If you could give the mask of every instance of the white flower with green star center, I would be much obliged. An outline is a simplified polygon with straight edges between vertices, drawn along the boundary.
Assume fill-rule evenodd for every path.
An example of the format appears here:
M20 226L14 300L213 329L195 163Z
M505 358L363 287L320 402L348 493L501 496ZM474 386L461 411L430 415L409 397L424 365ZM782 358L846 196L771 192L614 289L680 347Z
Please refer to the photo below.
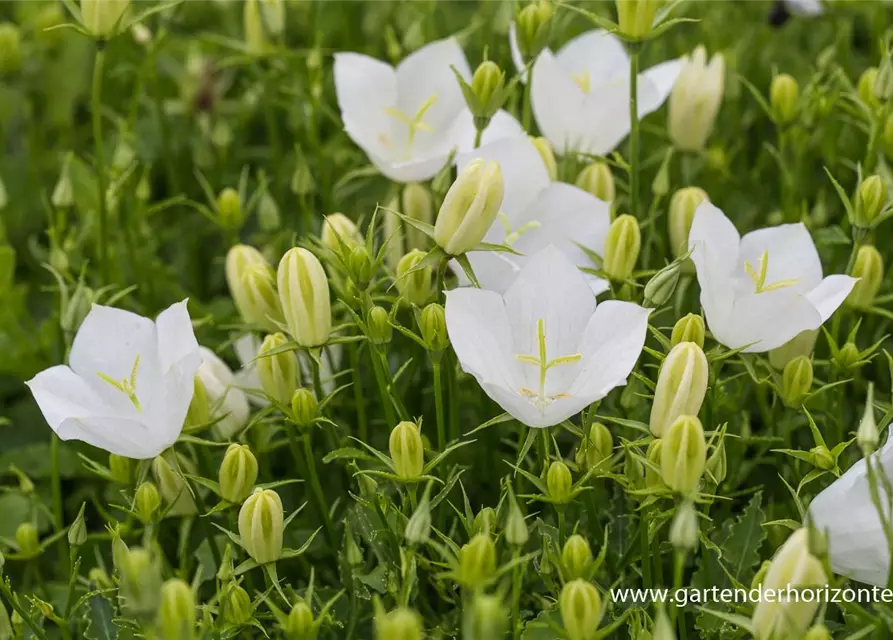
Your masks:
M473 148L476 132L472 115L467 107L452 67L468 82L471 78L471 69L455 37L427 44L411 54L395 67L360 53L343 52L335 55L334 74L336 93L345 130L355 143L364 150L373 164L388 178L403 183L429 180L444 166L453 150L465 151ZM505 111L499 110L481 136L483 142L522 135L523 131L519 123Z
M202 360L184 300L168 308L154 321L130 312L95 304L76 333L69 357L69 366L59 365L41 372L27 383L48 424L62 440L81 440L117 455L135 459L150 459L172 446L180 434L193 393L193 378Z
M561 251L578 267L597 267L583 248L602 256L610 220L610 205L576 186L551 180L542 158L534 145L526 136L490 143L456 158L459 170L475 159L492 160L500 164L504 186L504 196L501 212L483 240L488 243L507 244L522 255L492 252L471 252L467 254L478 281L483 288L501 293L505 291L530 257L551 244ZM594 293L600 293L608 289L607 281L590 274L584 274ZM462 269L456 265L454 270L465 284Z
M732 223L719 208L705 200L696 211L688 240L702 293L700 297L708 326L716 340L732 349L745 347L744 352L765 352L785 344L803 331L817 329L843 302L857 280L845 275L823 276L819 255L808 231L802 223L781 225L754 231L741 237Z
M554 246L548 246L528 260L504 294L476 288L464 287L447 292L446 319L449 336L463 370L475 377L487 395L520 422L530 427L548 427L562 422L625 383L642 350L646 335L648 310L627 302L609 301L598 304L584 276L568 258Z

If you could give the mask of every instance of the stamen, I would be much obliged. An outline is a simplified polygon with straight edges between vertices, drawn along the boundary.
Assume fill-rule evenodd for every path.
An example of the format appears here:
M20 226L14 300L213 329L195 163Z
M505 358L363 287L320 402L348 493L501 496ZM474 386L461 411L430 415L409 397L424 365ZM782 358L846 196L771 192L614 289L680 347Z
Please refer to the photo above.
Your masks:
M797 278L784 280L766 285L766 280L768 273L768 252L764 251L761 255L759 262L759 271L755 270L748 260L744 262L744 269L754 283L755 289L755 293L760 293L778 290L794 285L800 281Z
M590 74L588 70L584 70L579 73L572 73L571 77L585 94L589 94L591 89L591 78Z
M136 387L137 373L141 356L137 355L131 373L130 378L125 378L120 381L115 380L109 376L101 372L96 372L99 378L121 392L128 396L128 397L138 412L142 412L141 404L136 394Z
M424 115L437 101L439 96L435 93L423 103L412 117L395 107L384 107L384 112L409 128L406 147L406 155L409 156L417 132L421 131L426 132L430 132L434 131L433 126L423 121ZM386 134L382 134L378 137L390 148L390 144L386 142L387 138Z
M582 359L582 354L574 354L559 356L548 361L544 318L537 321L537 333L538 355L519 354L515 356L519 362L539 367L540 372L539 381L539 390L535 391L527 387L520 387L520 394L541 410L548 406L557 399L571 397L568 393L563 393L546 395L545 391L546 375L550 369L556 366L576 363Z

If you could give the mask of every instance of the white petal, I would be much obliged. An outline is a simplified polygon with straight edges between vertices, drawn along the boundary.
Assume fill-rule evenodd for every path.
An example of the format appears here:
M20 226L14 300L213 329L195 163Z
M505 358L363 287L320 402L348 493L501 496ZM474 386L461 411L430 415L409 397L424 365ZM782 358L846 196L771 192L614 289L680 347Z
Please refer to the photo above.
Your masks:
M135 459L147 459L155 456L173 443L164 441L137 420L121 416L100 397L91 386L66 366L56 366L41 372L27 383L48 424L62 440L80 440L114 454Z
M566 72L573 73L588 72L592 87L623 74L628 74L629 66L629 58L620 39L614 35L602 30L592 30L575 37L562 47L555 56L557 61Z
M512 21L509 27L509 41L511 58L517 73L521 74L521 82L525 84L527 83L527 72L525 63L518 44L516 23Z
M201 358L199 352L199 346L195 337L187 306L187 301L185 300L171 306L160 314L156 320L158 348L162 375L172 366L187 359L194 364L193 371L201 364Z
M804 294L818 286L822 279L822 266L814 243L806 227L801 223L797 223L759 229L746 234L741 238L738 260L738 266L742 271L746 260L757 270L761 256L764 252L768 255L767 284L790 280L797 281L790 288Z
M541 156L531 141L525 135L501 140L484 145L475 150L460 154L457 158L457 170L460 171L471 161L479 158L498 162L502 172L505 195L501 206L513 229L521 223L520 216L551 183L547 170ZM502 224L497 221L486 239L490 242L501 243L505 235Z
M445 136L445 144L449 150L456 148L461 153L471 153L475 151L474 143L476 132L473 116L467 108L463 108L451 125ZM512 115L503 110L499 110L491 119L481 138L481 145L485 145L509 138L515 138L526 135L520 124Z
M593 294L598 295L607 291L610 289L610 282L592 274L584 273L584 276L589 284Z
M696 267L698 282L701 290L700 301L705 313L708 325L714 334L729 335L728 327L734 304L734 282L732 273L736 266L740 238L736 229L720 209L705 200L696 210L689 236L689 248L693 250L692 259Z
M422 157L417 157L407 160L395 161L383 156L372 155L367 149L367 154L374 165L384 176L398 183L404 183L427 181L436 175L446 164L449 155L449 151Z
M530 92L532 108L538 127L551 144L557 153L561 154L576 150L588 150L582 135L587 127L586 96L572 78L559 64L551 52L547 49L541 52L533 66Z
M501 252L479 251L466 254L481 288L490 291L503 294L517 277L521 267L516 261L516 257ZM458 280L461 287L469 287L471 283L462 267L455 261L451 261L450 265Z
M384 109L398 105L398 86L396 71L388 64L365 55L350 52L335 54L334 69L334 77L337 99L346 131L355 142L366 151L380 156L389 154L388 150L381 140L381 135L391 133L396 121Z
M242 366L246 367L254 364L254 360L259 352L261 345L260 339L255 335L251 333L247 333L242 335L234 341L233 348L237 358Z
M709 327L718 341L733 349L751 345L743 352L754 353L765 352L781 346L803 331L818 328L822 321L818 311L806 297L793 291L782 289L758 293L738 293L728 323L723 326L713 326L709 314L707 318Z
M398 65L396 70L399 92L397 107L405 114L412 118L427 101L437 97L425 112L424 119L435 131L448 128L465 104L459 84L451 67L455 68L468 82L471 78L471 71L464 53L454 36L427 44L411 54Z
M556 182L540 193L534 202L512 226L516 228L533 222L540 226L524 232L512 247L529 257L534 255L551 244L557 248L577 267L596 267L581 246L601 255L610 223L610 205L572 185ZM522 265L526 261L518 260Z
M683 66L683 61L679 59L665 62L650 68L639 75L638 111L640 118L646 116L659 108L665 102L678 78Z
M787 8L794 14L804 16L816 16L824 14L824 8L820 0L783 0Z
M805 295L819 313L823 323L828 319L844 301L858 279L845 275L832 275L824 278L820 284Z
M212 416L221 418L215 425L215 432L222 439L229 439L246 425L249 417L250 410L246 394L238 388L238 382L227 364L209 349L201 346L202 363L195 374L202 380L212 404Z

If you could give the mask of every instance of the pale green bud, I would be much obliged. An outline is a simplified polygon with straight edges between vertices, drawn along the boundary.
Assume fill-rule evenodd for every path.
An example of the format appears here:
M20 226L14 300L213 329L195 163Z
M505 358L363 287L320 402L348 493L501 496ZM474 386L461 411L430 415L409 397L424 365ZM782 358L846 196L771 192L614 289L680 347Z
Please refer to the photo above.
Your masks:
M523 8L518 14L516 22L518 47L525 62L536 58L548 42L553 15L553 10L549 2L545 0L540 0Z
M236 229L242 226L244 219L244 214L240 197L238 192L234 188L226 187L218 195L216 202L216 212L221 225L227 228Z
M114 528L110 530L111 537L112 557L114 566L120 575L127 560L127 556L130 551L128 546L123 540L120 534L119 525L116 523ZM100 580L95 581L99 584Z
M481 242L498 215L503 199L504 186L502 172L498 162L477 159L468 163L460 173L446 195L437 217L434 233L435 242L449 255L461 255L471 250Z
M144 482L139 485L136 491L134 498L134 509L141 520L145 523L154 522L162 503L161 495L153 482Z
M886 185L879 175L875 174L863 180L860 184L857 193L855 225L862 228L871 228L886 203L887 195Z
M893 158L893 114L887 117L884 127L882 139L882 143L884 151L888 159Z
M393 332L393 328L390 323L388 312L382 307L376 305L371 308L367 316L367 326L368 338L373 345L381 346L388 344L391 340Z
M258 464L256 458L247 445L241 445L233 443L228 447L220 467L218 477L221 497L232 503L241 503L251 494L258 474Z
M445 320L445 311L443 307L436 303L430 303L422 311L420 327L422 337L430 351L437 353L441 352L447 348L450 343Z
M434 223L434 203L432 194L426 186L420 183L409 183L403 189L401 201L402 213L411 219L430 224ZM406 224L405 234L406 238L406 249L425 249L428 245L428 238L423 232Z
M472 76L471 87L472 93L475 99L473 104L468 105L474 116L481 119L488 120L497 112L504 102L505 98L504 90L505 82L505 74L496 63L490 60L486 60L477 67Z
M21 36L19 28L15 24L8 22L4 22L0 24L0 75L9 73L18 70L21 65L22 60L21 43Z
M260 0L261 15L267 32L273 36L278 36L282 34L285 28L286 19L285 16L285 5L284 0Z
M604 162L596 162L587 166L579 173L575 182L576 186L591 194L601 200L608 203L613 202L616 196L616 188L610 166Z
M224 583L224 584L230 582L234 577L233 548L228 542L225 547L222 559L216 575L217 579Z
M375 634L375 640L423 640L423 626L421 617L413 610L406 608L399 608L386 614L380 607L374 618Z
M246 285L243 281L243 277L249 269L254 268L270 270L270 266L259 250L247 245L239 244L231 247L227 254L225 262L225 276L229 291L236 307L245 321L251 323L255 322L255 316L251 303L245 290Z
M277 333L266 336L262 343L255 362L257 374L264 392L273 400L284 405L288 404L299 386L300 376L300 370L298 360L294 351L280 351L271 355L266 355L280 349L288 343L287 337L281 333Z
M709 373L708 363L702 348L693 342L681 342L672 348L660 368L650 416L650 430L657 437L662 437L667 427L681 415L698 415L707 389Z
M819 445L809 450L809 459L811 464L817 468L825 471L833 469L835 465L835 461L833 456L830 451L826 446Z
M404 536L409 543L414 545L423 544L429 540L432 522L430 510L430 502L426 496L418 505L414 512L408 521L404 531Z
M783 370L786 365L792 360L800 356L811 356L819 333L818 329L814 330L805 330L783 345L769 352L769 361L772 367L778 370Z
M278 331L280 326L284 321L280 300L276 288L275 275L271 267L266 264L248 265L241 274L239 282L240 291L238 296L233 296L234 301L241 316L248 324L255 324L268 331Z
M433 291L433 272L431 266L415 269L425 256L424 252L418 249L413 249L399 260L396 270L397 278L395 282L399 295L412 305L422 306L431 298Z
M696 416L684 415L674 421L662 438L663 442L661 453L661 473L664 483L676 492L687 495L695 491L705 470L706 462L706 443L702 425Z
M501 640L505 635L510 617L499 596L477 592L470 606L464 613L462 640Z
M673 624L670 620L666 612L665 608L661 605L658 610L652 630L652 640L677 640Z
M211 421L211 400L204 382L199 375L193 376L193 395L187 413L185 424L192 426L204 425Z
M548 140L544 137L535 137L531 136L530 140L538 152L545 166L549 178L553 181L557 180L558 172L557 161L552 147Z
M873 306L875 297L880 289L884 275L884 264L882 256L873 245L862 245L858 250L851 275L860 279L855 284L846 299L847 305L859 309L867 309Z
M293 248L286 253L281 260L278 269L278 289L286 325L290 334L299 345L306 348L322 346L328 341L332 319L329 287L325 272L319 260L308 250L301 248Z
M420 478L424 469L424 448L419 427L415 422L403 421L394 427L389 437L389 450L394 468L394 472L400 480L411 481Z
M73 156L74 155L70 152L65 155L59 177L55 185L51 198L51 204L55 207L61 209L68 208L74 205L74 198L70 167Z
M93 37L100 40L106 40L114 36L121 26L122 18L130 4L130 0L81 0L80 7L83 24Z
M612 222L607 234L603 259L603 269L610 279L616 281L624 281L631 276L640 252L641 244L641 233L637 220L631 215L625 214L618 217Z
M866 457L875 451L879 443L879 433L875 417L875 413L873 403L873 383L869 383L864 413L857 430L856 439L858 445Z
M706 331L704 319L698 314L689 313L675 323L671 335L671 348L683 342L690 342L703 349Z
M604 424L599 422L592 424L586 444L578 451L577 464L583 464L588 471L599 470L604 471L609 470L613 453L613 438L611 432Z
M714 447L713 451L707 460L706 467L707 472L711 475L714 481L717 486L723 482L727 475L728 468L727 455L723 440L720 440Z
M473 523L473 534L484 533L490 534L494 533L497 521L496 511L490 507L485 507L476 514Z
M484 586L494 576L496 569L496 551L494 543L488 534L482 533L476 535L466 544L460 548L458 556L459 569L457 579L463 586L474 589Z
M857 84L857 93L862 102L873 109L878 106L878 100L874 93L874 87L878 73L877 67L869 67L861 75Z
M278 205L268 190L264 189L259 197L257 207L257 216L261 230L268 232L274 232L280 229L281 223L281 217Z
M549 467L546 476L547 495L551 501L557 504L564 504L570 501L572 497L572 490L573 482L571 472L565 463L561 461L553 461Z
M655 19L657 11L661 4L661 0L616 0L619 27L622 34L633 39L639 39L651 32Z
M783 369L781 395L782 399L787 406L794 408L800 407L808 395L813 383L813 368L811 360L808 356L799 356L791 360Z
M69 545L73 547L78 547L84 544L87 538L87 530L84 515L85 506L83 503L74 522L70 525L67 536Z
M128 458L114 454L110 454L108 462L110 475L117 483L128 485L132 483L132 461Z
M189 640L195 637L196 615L195 594L189 584L177 577L166 581L161 588L161 595L158 616L158 626L161 632L161 636L167 640Z
M592 562L592 552L589 544L585 538L577 533L568 538L563 547L561 557L565 580L570 580L586 577Z
M233 583L227 592L224 613L225 620L231 625L239 627L246 625L250 622L253 616L253 609L250 596L242 587Z
M160 567L156 558L146 549L137 547L129 550L122 559L122 564L119 568L120 579L120 594L128 611L136 617L147 617L154 616L159 606L162 584Z
M265 26L263 22L262 12L259 0L245 0L243 7L243 21L245 41L245 49L250 55L257 56L262 56L270 50L270 43Z
M693 503L689 500L685 500L677 507L676 512L672 521L669 533L669 540L671 544L676 550L688 552L694 551L698 544L699 538L699 526L697 512Z
M295 603L287 617L284 630L287 637L291 640L316 640L318 628L314 621L313 613L310 607L303 599L299 598Z
M881 102L885 102L893 98L893 62L888 52L883 58L877 72L873 86L873 92L876 98Z
M363 244L363 239L355 223L342 213L335 213L325 217L322 225L321 240L322 245L334 253L348 253L356 246Z
M861 359L860 351L856 345L853 342L849 341L841 347L837 356L834 360L837 365L843 369L846 370L853 368Z
M666 266L655 274L647 283L644 290L644 306L653 308L662 306L668 302L672 297L680 277L682 269L682 263L674 262Z
M353 247L350 251L347 262L348 269L348 273L352 281L362 289L367 287L373 275L373 266L371 257L365 245L361 244Z
M762 582L763 590L783 590L788 588L824 586L829 581L821 561L810 553L808 546L808 529L802 528L792 533L773 558ZM809 627L822 598L797 598L772 600L764 598L756 604L751 619L754 636L759 640L769 640L773 638L800 638Z
M559 597L559 608L563 625L569 640L594 640L599 637L598 628L603 615L602 600L598 590L590 583L582 579L576 579L565 584Z
M812 626L803 637L802 640L833 640L830 632L826 626L822 624L817 624Z
M281 557L284 526L284 518L282 502L278 494L273 490L257 488L244 502L239 512L238 527L243 547L250 556L259 564L273 563Z
M782 125L792 123L797 114L800 88L797 82L791 75L783 73L775 76L772 80L770 87L770 105L775 122Z
M675 258L687 253L689 235L696 210L705 201L709 201L707 194L704 190L698 187L686 187L676 191L671 198L668 211L668 230L671 250Z
M646 451L646 461L649 463L645 466L644 477L645 487L651 489L657 489L665 486L661 472L661 456L663 441L659 438L655 438L649 444Z
M15 540L21 554L25 556L33 556L39 552L39 537L37 529L33 523L29 522L23 522L17 528L15 534Z
M175 469L163 454L153 459L152 466L153 474L164 502L171 506L168 512L171 515L192 515L197 513L197 508L192 494L182 474ZM186 464L185 459L180 456L176 456L176 460L180 469L188 474L189 469L185 468Z
M315 181L306 160L302 154L298 153L297 156L294 170L291 177L289 185L292 192L296 195L306 195L314 193L316 188Z
M318 402L313 392L306 388L299 388L294 393L291 400L291 407L296 425L300 427L306 427L312 425L318 417Z
M529 531L523 514L513 494L510 494L509 507L503 529L506 541L511 545L519 547L523 546L529 538Z
M88 581L93 584L93 588L102 588L100 589L114 588L115 585L108 573L99 567L93 567L88 573Z

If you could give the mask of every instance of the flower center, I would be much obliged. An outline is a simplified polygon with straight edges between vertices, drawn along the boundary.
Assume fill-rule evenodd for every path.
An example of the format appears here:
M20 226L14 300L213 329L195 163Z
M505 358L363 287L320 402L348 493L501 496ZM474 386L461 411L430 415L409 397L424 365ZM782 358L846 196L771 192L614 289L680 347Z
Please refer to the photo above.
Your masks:
M744 261L744 269L750 277L754 284L755 288L755 293L760 293L778 290L784 288L789 287L800 281L796 278L779 281L771 284L766 284L766 280L768 271L768 252L764 251L761 256L758 265L758 270L753 267L748 261Z
M115 380L109 376L101 372L97 372L98 377L116 389L127 395L130 400L138 412L142 412L142 408L136 393L136 383L138 368L141 356L137 355L129 378L125 378L120 381Z
M407 140L404 151L407 158L411 156L411 151L416 135L419 131L431 132L435 129L429 124L423 121L426 113L437 101L439 96L435 93L426 100L419 108L413 116L410 116L406 113L395 107L385 107L384 110L386 114L394 118L404 125L408 128L408 133ZM379 138L386 147L394 148L387 134L381 134Z
M591 89L591 77L588 70L584 70L578 73L572 73L571 77L585 94L589 94Z
M538 355L516 355L516 359L520 362L539 367L539 387L538 391L522 386L519 393L526 398L542 411L557 399L571 397L566 393L562 393L546 395L545 390L546 377L549 370L556 366L570 364L580 361L583 356L579 353L570 355L560 356L549 360L547 356L545 328L544 319L538 319L537 327Z
M537 221L530 221L524 224L516 230L513 231L508 217L504 212L500 211L498 215L498 219L502 224L505 230L505 237L503 242L507 245L511 245L517 241L523 234L530 230L539 228L541 227L541 223Z

